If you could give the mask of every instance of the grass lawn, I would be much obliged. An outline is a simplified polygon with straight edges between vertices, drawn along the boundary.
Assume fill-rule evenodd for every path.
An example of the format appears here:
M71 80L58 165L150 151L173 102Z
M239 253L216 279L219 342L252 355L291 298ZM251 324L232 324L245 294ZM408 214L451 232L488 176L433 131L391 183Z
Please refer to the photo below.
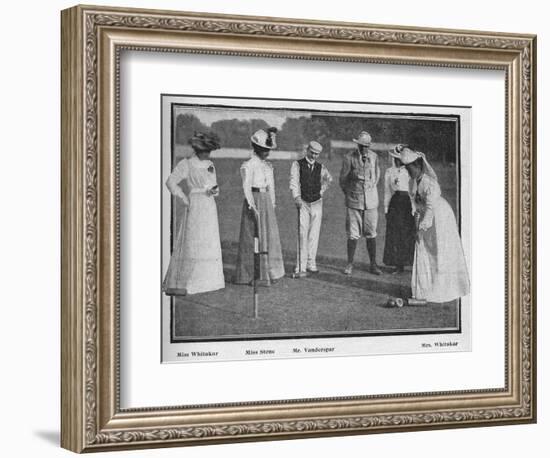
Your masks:
M260 336L304 333L316 335L342 333L394 332L408 330L455 328L459 325L457 301L444 304L429 304L423 307L387 308L386 302L389 295L408 297L410 293L410 270L398 275L385 274L379 277L366 273L368 259L364 242L359 244L356 255L357 268L351 278L340 274L346 262L346 245L344 196L338 185L341 157L337 156L325 163L334 179L324 198L324 211L318 253L318 263L321 273L304 279L296 280L285 278L272 287L260 289L259 319L253 318L252 287L231 284L236 257L243 197L239 168L243 159L215 159L220 193L217 200L226 284L224 290L176 298L174 302L174 338L202 338L220 336L256 335ZM289 189L290 160L273 161L276 184L277 214L286 271L292 272L296 251L297 213L292 201ZM441 183L443 195L456 213L456 173L454 167L443 167L436 164L435 169ZM381 263L384 248L385 220L381 204L377 242L378 262ZM380 202L383 202L383 178L387 161L381 157L381 179L379 185ZM177 207L174 221L177 226L181 208Z

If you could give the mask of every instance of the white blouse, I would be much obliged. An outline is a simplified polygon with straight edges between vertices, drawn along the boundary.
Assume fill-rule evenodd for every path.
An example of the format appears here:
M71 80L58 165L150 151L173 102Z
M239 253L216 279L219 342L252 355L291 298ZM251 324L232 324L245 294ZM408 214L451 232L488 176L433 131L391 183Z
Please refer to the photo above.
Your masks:
M190 193L205 192L217 184L216 173L214 165L211 160L200 160L195 156L180 160L167 180L166 184L171 193L185 200L185 196L183 191L179 185L180 182L186 180Z
M255 207L252 191L252 187L263 189L270 193L270 196L274 207L275 205L275 193L273 168L272 164L261 159L253 153L253 156L242 164L240 170L243 186L244 194L250 208Z
M384 203L385 211L387 214L391 198L395 192L400 191L410 192L409 182L410 184L410 177L405 167L398 167L392 166L387 169L385 173L385 184ZM413 206L414 211L414 202L412 202Z

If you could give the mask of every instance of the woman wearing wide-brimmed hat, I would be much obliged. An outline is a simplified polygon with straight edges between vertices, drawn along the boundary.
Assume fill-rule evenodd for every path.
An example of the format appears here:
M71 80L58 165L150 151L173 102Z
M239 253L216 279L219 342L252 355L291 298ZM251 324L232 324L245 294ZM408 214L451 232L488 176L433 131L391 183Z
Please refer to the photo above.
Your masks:
M418 224L417 238L411 283L413 296L417 299L424 299L429 302L440 303L447 302L468 295L470 290L470 284L466 262L455 216L449 204L441 195L441 191L436 174L423 153L404 146L400 153L400 160L405 166L411 178L411 193L414 197Z
M273 167L266 160L271 150L276 149L276 128L270 128L257 130L250 139L253 150L252 157L243 163L240 169L243 186L244 200L241 221L240 233L235 282L239 284L250 284L254 278L254 236L257 224L259 235L259 251L267 254L260 257L260 270L259 285L267 286L284 276L284 267L278 225L275 210L275 193Z
M398 145L388 152L391 166L387 168L385 174L384 207L386 218L386 229L383 261L385 265L395 267L395 273L404 272L404 266L412 266L415 244L415 223L413 213L413 205L409 191L410 177L399 157L404 145Z
M211 151L221 148L218 137L212 133L197 133L188 141L194 151L193 155L180 161L167 180L166 184L172 195L182 200L185 208L173 247L169 266L163 284L164 292L168 295L178 295L193 294L217 290L225 287L217 210L215 199L219 192L214 164L209 158ZM181 182L185 182L188 193L187 195L180 186Z

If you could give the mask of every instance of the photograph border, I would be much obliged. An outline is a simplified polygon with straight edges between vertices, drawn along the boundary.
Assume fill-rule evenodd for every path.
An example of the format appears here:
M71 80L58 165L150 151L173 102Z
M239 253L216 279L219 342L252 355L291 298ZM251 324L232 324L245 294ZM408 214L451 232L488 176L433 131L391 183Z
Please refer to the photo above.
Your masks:
M536 422L536 35L432 29L318 21L86 6L76 6L61 13L61 200L62 209L61 260L61 446L76 452L84 452L258 440L267 440ZM506 263L505 388L499 389L296 400L198 406L127 409L120 409L119 298L119 164L119 58L121 51L170 52L369 63L502 70L506 76L506 150L505 241Z
M170 106L170 162L173 163L175 143L173 124L175 107L190 107L222 109L226 108L246 110L280 110L310 113L337 113L337 115L354 115L369 118L383 117L415 119L446 118L456 123L457 142L456 146L457 188L457 204L456 215L458 231L460 235L464 211L460 197L462 184L461 177L464 172L462 168L462 155L465 148L460 141L460 132L462 128L463 114L453 114L437 113L437 109L471 109L471 106L404 103L383 103L379 102L283 98L227 96L196 94L162 94L161 95L161 105L167 102ZM266 334L249 334L195 337L174 337L174 313L175 301L173 295L170 299L170 344L202 342L258 341L296 340L359 337L388 337L393 336L462 334L464 328L469 328L471 323L464 327L463 318L463 299L458 297L456 307L457 325L453 327L435 328L416 328L351 331L313 331L305 333L293 332L286 332ZM297 102L314 105L327 104L341 104L342 108L292 108L291 105ZM291 104L284 108L260 107L262 101L285 102ZM410 112L377 111L380 106L393 107L410 107ZM164 99L203 99L204 103L166 101ZM169 245L173 246L173 213L171 213L170 234ZM237 104L243 100L258 103L258 107ZM378 107L373 111L360 111L359 107L370 106ZM434 111L418 112L413 110L418 107L432 109ZM166 177L160 179L159 187L164 188ZM166 121L161 113L161 137L163 129L163 125ZM161 301L164 293L160 293ZM165 149L161 147L163 154ZM165 159L161 157L161 162Z

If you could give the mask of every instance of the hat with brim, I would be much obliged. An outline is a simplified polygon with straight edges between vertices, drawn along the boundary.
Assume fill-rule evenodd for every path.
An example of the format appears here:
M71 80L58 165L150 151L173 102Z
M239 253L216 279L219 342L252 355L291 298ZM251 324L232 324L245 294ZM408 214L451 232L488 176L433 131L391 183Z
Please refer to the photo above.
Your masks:
M315 141L310 141L308 145L308 149L315 153L321 154L320 153L322 152L323 148L321 144Z
M399 157L399 158L404 165L406 165L410 164L423 156L419 153L407 147L404 147L401 151Z
M371 135L367 132L366 131L362 131L359 135L357 139L353 139L353 142L365 146L370 146L372 141Z
M270 128L266 129L261 129L255 132L250 138L252 143L263 148L271 150L277 147L275 139L275 135L278 129L275 128Z
M400 153L394 148L393 150L389 150L388 153L391 157L398 159L400 159Z
M400 159L401 159L401 152L406 148L408 148L408 145L402 144L397 144L392 150L388 151L389 155L395 158Z
M211 132L206 133L200 132L195 132L193 136L189 139L189 143L194 150L203 151L212 151L220 148L220 142L219 137L215 134Z
M421 162L423 170L423 174L428 176L437 181L438 180L437 175L432 167L429 163L424 153L419 151L415 151L407 147L404 147L401 152L399 158L404 165L407 166L411 164L420 159L421 159Z

